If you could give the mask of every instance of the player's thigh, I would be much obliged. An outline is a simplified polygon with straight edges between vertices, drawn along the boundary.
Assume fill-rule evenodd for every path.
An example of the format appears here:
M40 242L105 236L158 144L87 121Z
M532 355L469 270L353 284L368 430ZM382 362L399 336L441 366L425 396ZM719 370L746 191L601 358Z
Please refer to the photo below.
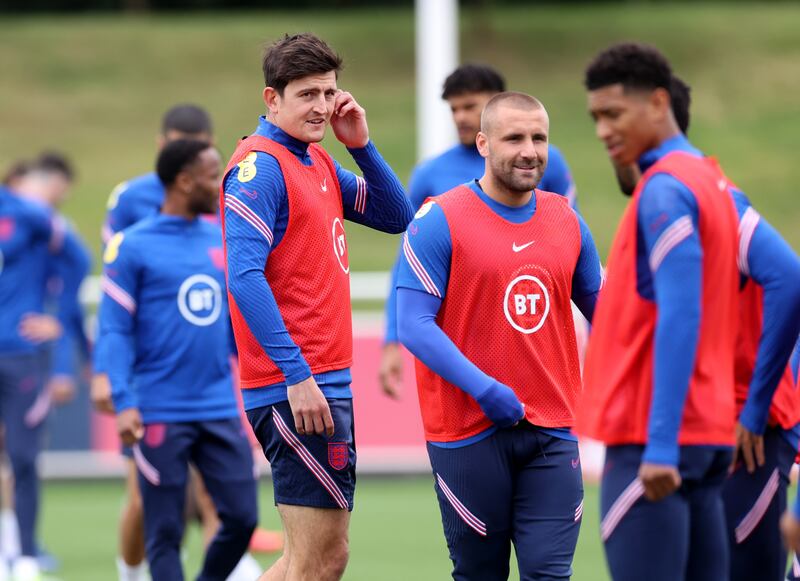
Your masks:
M153 486L181 486L185 488L188 476L188 464L192 448L197 436L197 431L191 423L151 423L144 426L144 437L132 447L134 460L139 474L140 490L143 495L142 482L146 482Z
M612 446L607 449L604 471L601 486L601 534L612 579L616 581L674 581L683 578L688 558L688 544L690 525L689 501L679 491L658 502L650 502L644 498L642 485L637 477L643 448L639 446Z
M352 399L332 399L328 401L335 426L334 435L330 438L314 434L302 435L297 433L288 401L247 411L248 418L271 466L275 504L352 510L356 476L355 472L356 456L353 427Z
M527 460L516 474L513 501L513 536L521 579L570 579L571 566L578 538L583 508L583 486L577 441L557 438L532 429L519 432L521 439L525 440Z
M434 483L450 557L454 564L453 579L503 579L507 578L511 546L511 505L513 490L510 442L502 429L493 434L473 444L457 448L443 448L428 443L428 452L433 471Z
M0 409L5 430L5 445L12 462L25 461L32 461L41 448L41 440L44 421L50 409L50 399L44 388L46 378L47 358L39 353L22 355L12 358L3 357L4 377L4 385L2 402Z
M218 481L238 481L255 479L254 464L250 445L239 417L229 419L210 421L198 422L199 436L192 449L191 460L204 481L211 479Z
M324 555L347 555L349 539L349 532L350 512L344 509L325 509L304 506L277 504L287 541L287 546L291 547L292 559L310 562L318 560Z
M765 464L751 474L740 464L723 484L722 495L726 519L727 536L730 549L731 581L742 581L762 576L766 579L782 579L786 560L786 550L780 537L779 520L786 508L789 474L794 458L794 450L776 430L768 429L765 435Z
M200 434L192 449L192 460L197 470L200 491L207 491L221 520L234 521L242 526L254 526L257 518L257 487L254 471L252 453L240 419L236 418L214 421L198 422L198 429Z

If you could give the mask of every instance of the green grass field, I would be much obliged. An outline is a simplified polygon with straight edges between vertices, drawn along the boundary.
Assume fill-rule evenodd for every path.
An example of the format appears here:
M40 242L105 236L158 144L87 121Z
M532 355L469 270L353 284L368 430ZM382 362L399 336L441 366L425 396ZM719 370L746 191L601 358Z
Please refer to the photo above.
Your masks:
M238 138L251 132L261 111L260 55L262 44L286 31L312 31L326 38L346 59L339 86L351 90L366 108L373 139L404 181L415 162L413 15L410 9L384 10L147 16L4 17L0 22L0 167L45 148L60 147L76 161L80 180L65 210L97 252L100 227L108 194L118 182L152 169L160 114L174 103L190 101L205 105L214 117L219 148L229 156ZM461 15L461 57L489 62L504 70L510 87L540 96L551 114L551 140L564 151L578 185L580 205L604 257L624 203L586 111L581 72L593 54L614 41L633 39L656 43L672 60L676 71L693 86L692 140L705 151L718 157L729 174L796 249L800 247L800 206L796 191L800 178L797 131L800 119L800 6L793 3L764 4L683 2L676 4L620 3L468 10ZM430 479L364 479L360 483L352 526L352 556L346 580L439 580L448 578L449 565ZM41 523L43 542L64 561L60 578L70 581L113 580L117 521L123 489L118 482L46 483ZM607 580L598 534L597 487L588 487L583 527L575 562L576 581ZM397 240L352 225L349 229L352 270L387 270L394 256ZM262 525L278 526L267 483L262 485ZM195 529L188 534L188 574L198 570L200 539ZM330 139L326 143L345 166L354 167L344 150Z
M56 145L75 158L81 178L66 211L97 250L106 196L117 182L151 169L155 157L154 142L161 113L175 102L194 101L206 106L215 118L219 147L227 157L238 138L251 132L261 111L260 51L264 42L286 31L310 30L328 39L344 56L346 64L339 85L352 91L367 109L373 139L404 180L415 162L413 15L410 9L357 11L240 13L203 15L4 18L0 23L0 69L5 74L0 90L0 166ZM671 58L676 70L695 88L691 137L704 151L719 157L730 176L747 191L765 216L774 223L796 248L800 246L800 209L795 190L800 178L796 130L800 125L800 7L795 3L726 5L683 2L677 5L636 3L464 10L461 25L462 58L492 62L505 72L511 88L532 92L544 101L551 115L551 140L565 152L578 186L581 207L604 257L624 203L586 111L581 79L584 66L596 51L615 41L634 38L656 44ZM396 240L358 227L349 227L353 270L387 269L392 261ZM347 167L353 165L345 151L330 139L326 142Z
M361 478L357 491L351 527L351 558L344 579L350 581L439 581L449 578L450 565L431 479L427 477L372 478ZM117 521L124 490L121 482L52 483L45 484L41 525L41 536L47 548L62 560L62 569L56 576L65 581L106 581L115 578L116 533ZM606 581L607 576L598 533L598 488L587 486L584 517L574 565L574 581ZM185 572L190 579L199 570L202 548L198 526L191 526L187 533ZM268 479L261 483L261 526L279 528L279 519L272 503L272 494ZM266 566L272 561L268 558L258 558ZM513 567L511 579L515 578L517 570Z

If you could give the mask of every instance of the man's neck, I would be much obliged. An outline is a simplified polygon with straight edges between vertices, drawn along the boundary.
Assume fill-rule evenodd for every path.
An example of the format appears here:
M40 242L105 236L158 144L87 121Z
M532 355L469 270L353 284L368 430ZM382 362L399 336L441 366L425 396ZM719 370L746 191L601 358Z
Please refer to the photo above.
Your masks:
M520 207L525 205L531 200L532 194L530 190L523 192L514 191L507 188L492 178L491 174L485 174L479 179L478 184L486 195L495 201L506 206L513 207Z
M171 216L183 218L189 221L191 221L197 218L198 214L190 210L187 204L183 201L179 195L173 194L168 190L163 204L161 208L161 214Z

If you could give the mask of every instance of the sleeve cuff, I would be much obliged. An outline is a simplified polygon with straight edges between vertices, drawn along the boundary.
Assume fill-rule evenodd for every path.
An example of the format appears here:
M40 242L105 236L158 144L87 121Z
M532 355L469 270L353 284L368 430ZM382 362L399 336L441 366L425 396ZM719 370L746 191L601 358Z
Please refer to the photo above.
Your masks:
M678 444L672 444L648 443L645 447L644 453L642 458L642 462L673 466L677 467L679 463L679 458L680 454Z
M370 139L364 147L360 148L347 148L348 151L357 163L361 159L369 159L378 153L377 149L371 139Z
M310 368L304 361L303 366L289 373L284 373L285 378L287 386L291 386L301 382L307 379L312 376Z
M739 420L742 426L751 432L758 435L763 435L766 427L769 410L763 411L755 409L755 405L748 401L745 405L740 415Z
M115 413L118 414L124 410L137 407L137 399L135 395L128 391L123 392L125 393L112 393L112 397Z

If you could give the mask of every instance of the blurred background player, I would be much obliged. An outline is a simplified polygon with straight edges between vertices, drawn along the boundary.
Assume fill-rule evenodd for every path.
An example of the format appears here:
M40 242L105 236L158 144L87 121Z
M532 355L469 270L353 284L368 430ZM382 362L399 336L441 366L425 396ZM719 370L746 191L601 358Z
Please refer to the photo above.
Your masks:
M228 358L231 349L219 228L198 219L200 214L216 213L221 164L219 154L209 143L176 139L161 149L157 164L158 177L167 190L160 214L144 220L111 238L105 250L104 294L99 317L106 348L104 363L111 383L118 430L123 443L133 447L144 509L145 543L150 572L154 581L183 580L179 552L184 524L184 511L189 460L198 468L217 509L222 524L208 547L199 580L225 580L245 552L258 516L252 453L239 417Z
M39 579L39 566L36 559L36 528L39 505L39 482L36 461L41 448L43 421L49 406L49 397L44 388L50 374L51 342L57 339L68 324L65 318L70 309L65 303L67 296L62 293L57 296L56 317L48 313L47 298L49 280L58 275L56 267L60 259L72 264L74 258L68 255L75 249L65 243L65 223L44 204L29 202L0 185L0 303L3 307L0 311L0 408L5 435L5 448L10 460L14 477L14 503L20 538L20 555L13 563L14 578L20 581ZM0 559L0 576L7 565ZM22 176L14 185L18 188L26 176Z
M779 537L779 520L786 508L786 494L800 436L800 400L791 369L786 365L769 408L768 424L761 443L744 445L742 462L735 462L722 490L731 554L731 580L744 581L756 578L783 580L786 564L786 551ZM765 307L771 317L784 317L781 305L790 298L781 293L780 283L789 284L779 272L771 277L775 280L767 295L773 303L764 307L764 291L752 278L742 277L739 313L739 325L735 364L737 417L744 407L753 377L761 377L770 384L774 383L782 354L775 352L776 344L767 342L759 345L763 327L775 324L764 316ZM729 182L740 217L740 256L743 262L767 268L781 268L770 259L775 249L770 240L781 236L753 210L745 195ZM670 85L671 106L677 124L682 134L687 135L690 117L691 87L674 75ZM624 167L614 164L621 190L631 195L641 175L636 163ZM757 358L770 373L754 373ZM777 338L781 344L786 344L793 331L786 329L787 337ZM787 245L777 253L786 253Z
M476 146L485 163L484 175L423 204L405 235L398 284L398 324L401 341L417 357L417 377L425 434L455 580L507 580L511 543L514 542L521 579L568 579L581 521L583 492L577 440L570 432L581 387L580 368L570 300L574 300L590 321L601 284L600 260L588 227L564 199L536 188L548 163L549 118L540 101L521 93L501 93L490 99L483 113Z
M30 420L44 421L52 403L63 404L73 399L80 378L88 379L90 355L90 347L84 326L85 314L79 300L79 288L91 269L91 253L74 228L60 213L61 206L67 198L75 179L71 163L63 154L52 151L42 153L33 160L17 162L8 172L6 182L15 193L52 212L64 225L63 249L52 260L51 275L48 281L47 303L49 311L61 309L60 317L64 324L63 332L51 351L51 367L36 416ZM13 489L10 482L3 486L3 510L0 517L0 550L7 559L14 559L20 551L19 533L13 509ZM37 555L41 569L53 572L58 566L58 562L37 543Z
M409 181L408 194L415 212L428 197L437 196L457 186L478 178L483 174L485 161L476 147L476 137L480 129L481 114L486 103L495 95L505 90L505 80L497 70L487 65L469 63L459 67L445 79L441 98L449 103L460 143L436 157L423 161L414 170ZM383 391L391 397L399 397L402 383L402 354L397 335L396 281L401 256L400 252L392 271L392 279L385 309L386 323L386 333L379 373L379 377ZM538 189L566 196L573 208L577 208L576 189L566 162L560 150L548 143L548 163Z
M309 33L284 37L267 48L262 65L265 83L263 98L268 114L261 118L255 133L241 142L225 170L222 215L232 320L240 359L241 385L249 419L271 465L275 499L287 537L283 556L264 574L263 579L297 579L334 580L342 577L349 557L348 530L355 483L355 458L351 383L352 329L347 244L343 223L345 219L389 233L402 233L413 213L399 180L370 140L365 112L351 94L336 87L342 60L324 41ZM343 169L319 144L329 124L363 173L363 178Z
M108 210L102 230L102 241L106 244L112 235L147 217L157 214L164 200L165 190L156 173L149 172L117 185L110 194L107 206ZM181 104L173 107L164 114L160 133L157 138L157 147L159 151L169 142L179 139L193 139L213 143L213 130L211 118L203 108L192 104Z
M780 344L794 321L765 325L763 343L775 345L777 373L759 359L739 427L735 429L734 365L740 274L750 275L769 292L776 286L786 291L800 273L796 258L781 239L768 238L782 273L772 264L756 264L758 253L741 246L738 231L740 217L727 179L713 160L704 157L681 133L670 105L671 68L665 58L652 47L623 43L600 53L587 69L585 82L597 133L615 164L624 166L637 162L643 174L620 225L609 259L607 282L599 300L585 368L585 390L578 421L578 432L605 442L608 446L601 490L601 533L613 579L693 579L728 578L729 566L721 488L727 473L736 433L759 433L747 418L765 419L768 405L792 345ZM784 295L789 314L800 306L796 290ZM765 319L773 320L765 297Z
M165 189L154 170L115 186L109 197L107 214L102 231L103 243L107 243L113 234L136 223L142 219L158 214L165 197ZM142 504L137 483L137 470L129 449L123 449L123 455L127 458L126 497L119 524L119 555L116 561L121 581L137 581L145 575L145 555ZM169 143L179 139L191 139L213 143L213 127L211 118L206 110L194 104L179 104L170 108L163 116L157 142L159 151ZM186 516L198 519L203 529L204 542L209 543L216 533L219 523L215 509L200 477L191 468ZM103 356L95 359L95 375L92 382L92 399L99 411L112 413L110 386L102 367ZM260 552L275 552L281 550L283 541L281 533L257 528L251 541L251 549ZM258 564L247 555L242 566L245 570L254 571ZM97 339L102 351L102 338Z

